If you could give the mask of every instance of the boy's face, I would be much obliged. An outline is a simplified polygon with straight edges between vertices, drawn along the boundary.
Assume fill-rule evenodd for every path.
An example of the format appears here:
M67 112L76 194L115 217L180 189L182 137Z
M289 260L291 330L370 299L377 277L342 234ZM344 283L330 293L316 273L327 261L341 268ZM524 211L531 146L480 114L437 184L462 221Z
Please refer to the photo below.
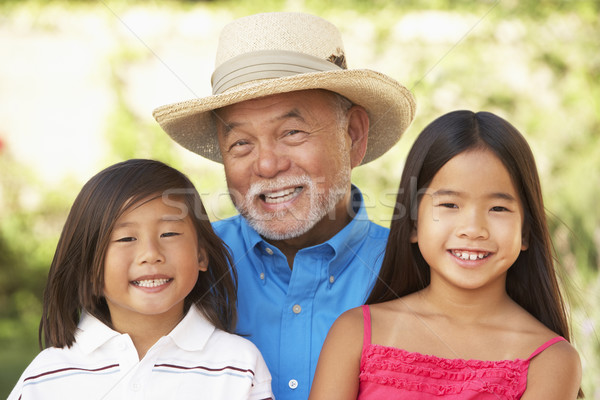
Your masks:
M104 293L110 312L112 323L117 331L126 332L131 325L139 322L145 318L174 326L183 316L184 300L196 284L199 271L207 271L208 261L205 250L199 247L197 235L190 216L182 214L182 209L165 203L162 196L151 200L144 200L133 206L116 221L107 250L104 267Z

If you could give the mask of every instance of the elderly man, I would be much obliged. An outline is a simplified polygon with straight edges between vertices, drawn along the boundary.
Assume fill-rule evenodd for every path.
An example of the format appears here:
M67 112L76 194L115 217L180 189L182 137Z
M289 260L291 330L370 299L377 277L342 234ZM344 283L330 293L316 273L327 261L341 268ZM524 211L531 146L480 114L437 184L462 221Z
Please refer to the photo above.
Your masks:
M244 17L227 25L220 36L214 73L212 77L213 95L157 108L153 116L173 139L190 150L212 160L223 163L231 198L240 215L213 224L216 231L231 249L239 278L238 301L238 333L247 335L260 349L273 376L273 391L277 399L306 399L324 339L334 319L347 309L364 303L378 273L389 230L368 221L361 192L351 184L351 170L380 156L395 144L414 118L415 102L410 92L393 79L371 70L348 70L340 33L332 24L316 16L300 13L267 13Z

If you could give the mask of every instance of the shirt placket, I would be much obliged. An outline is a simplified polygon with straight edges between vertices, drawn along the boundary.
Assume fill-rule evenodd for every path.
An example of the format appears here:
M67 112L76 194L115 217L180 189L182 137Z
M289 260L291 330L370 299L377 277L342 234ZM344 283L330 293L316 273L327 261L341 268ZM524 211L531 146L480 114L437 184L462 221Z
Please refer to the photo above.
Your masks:
M323 258L315 254L307 254L297 253L294 265L299 267L293 269L284 307L281 324L281 332L280 365L286 365L289 367L280 374L280 393L286 393L286 398L293 399L307 399L310 382L311 350L311 334L313 315L313 302L316 289L318 287L321 269L326 266Z

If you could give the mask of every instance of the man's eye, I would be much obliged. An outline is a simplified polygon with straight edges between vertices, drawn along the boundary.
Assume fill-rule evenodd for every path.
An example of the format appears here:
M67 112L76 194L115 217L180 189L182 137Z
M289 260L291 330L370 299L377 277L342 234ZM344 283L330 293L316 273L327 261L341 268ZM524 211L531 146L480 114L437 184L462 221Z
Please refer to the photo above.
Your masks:
M245 140L239 140L235 142L230 146L230 149L237 147L243 146L249 144L249 142Z
M232 155L239 156L247 154L251 151L252 147L250 142L246 140L237 140L230 145L228 150Z

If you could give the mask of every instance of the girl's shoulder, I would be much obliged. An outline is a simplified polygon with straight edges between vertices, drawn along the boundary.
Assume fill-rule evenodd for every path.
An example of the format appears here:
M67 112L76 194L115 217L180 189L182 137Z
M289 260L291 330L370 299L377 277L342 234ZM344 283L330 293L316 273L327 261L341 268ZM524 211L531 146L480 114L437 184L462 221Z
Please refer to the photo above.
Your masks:
M342 313L334 322L330 330L331 331L335 331L346 332L347 335L355 336L359 334L362 338L362 336L364 325L364 315L363 306L359 306L348 310Z
M230 333L217 328L215 328L207 344L209 346L216 348L220 352L224 351L233 353L234 354L242 354L246 353L250 354L259 353L259 351L255 344L242 334Z
M565 340L561 340L546 347L542 351L536 352L530 362L528 370L527 387L524 398L565 399L574 399L576 396L581 383L582 375L582 370L581 361L578 352L572 344Z
M347 310L343 313L334 321L327 334L325 341L330 343L329 346L344 349L354 354L359 354L363 344L365 321L363 311L363 306Z

